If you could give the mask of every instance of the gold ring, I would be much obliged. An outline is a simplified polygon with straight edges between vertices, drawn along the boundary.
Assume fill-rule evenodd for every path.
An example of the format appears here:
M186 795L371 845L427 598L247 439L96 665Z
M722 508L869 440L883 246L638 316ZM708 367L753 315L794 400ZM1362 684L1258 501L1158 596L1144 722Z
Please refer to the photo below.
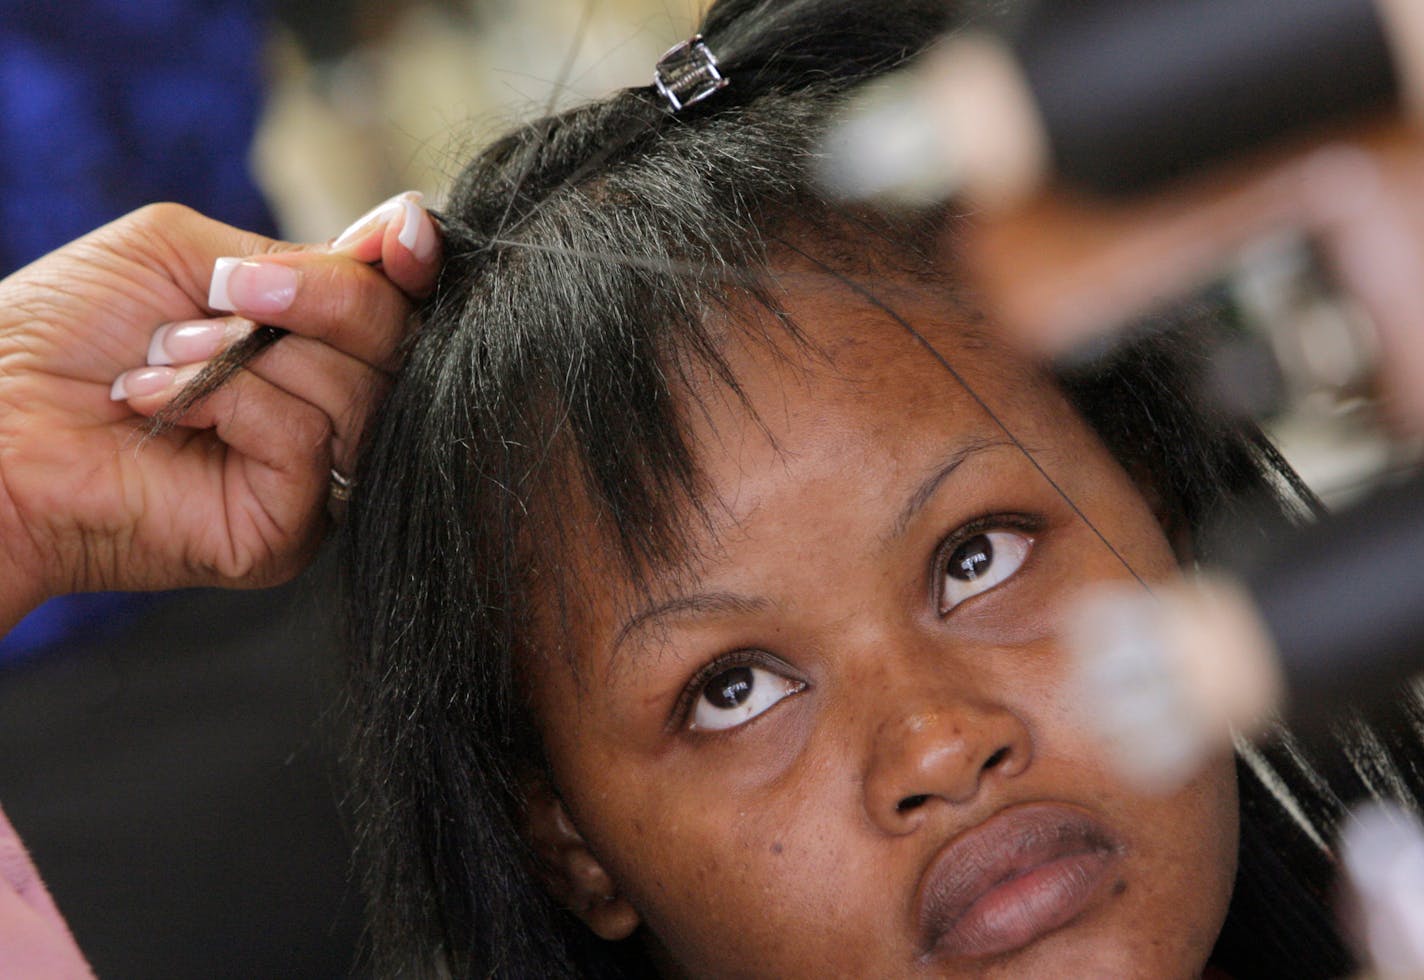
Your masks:
M330 469L329 495L332 500L343 503L349 501L355 483L353 479L341 473L335 468Z

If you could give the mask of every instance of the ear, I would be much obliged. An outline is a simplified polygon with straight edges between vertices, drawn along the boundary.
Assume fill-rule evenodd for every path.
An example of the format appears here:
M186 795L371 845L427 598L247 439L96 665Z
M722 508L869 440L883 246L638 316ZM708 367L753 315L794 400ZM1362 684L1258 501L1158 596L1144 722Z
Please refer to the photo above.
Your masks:
M640 917L631 904L619 894L611 877L590 850L570 818L565 805L545 778L537 777L526 781L526 835L535 855L543 884L553 898L574 913L599 937L613 942L631 936L640 923Z

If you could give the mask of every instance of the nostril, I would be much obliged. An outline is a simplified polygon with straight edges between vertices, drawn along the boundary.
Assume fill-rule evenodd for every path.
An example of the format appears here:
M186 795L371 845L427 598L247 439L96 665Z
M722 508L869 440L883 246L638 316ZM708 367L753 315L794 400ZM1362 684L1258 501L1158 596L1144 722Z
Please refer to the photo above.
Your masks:
M928 794L920 794L907 797L901 800L897 805L897 813L904 813L917 808L925 803L928 799Z
M1001 747L990 756L984 763L983 769L988 770L995 767L1005 760L1009 753L1008 747Z

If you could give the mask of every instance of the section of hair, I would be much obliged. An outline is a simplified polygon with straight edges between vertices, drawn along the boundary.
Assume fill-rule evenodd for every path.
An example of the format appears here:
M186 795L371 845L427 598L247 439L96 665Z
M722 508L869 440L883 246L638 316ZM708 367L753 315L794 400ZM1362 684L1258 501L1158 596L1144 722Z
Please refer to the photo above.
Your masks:
M261 325L213 358L173 399L150 418L144 427L145 437L161 435L180 425L184 416L223 385L267 348L287 334L285 329L265 325Z
M531 578L560 580L571 535L604 534L630 570L653 568L686 547L681 522L706 507L676 397L697 372L737 388L719 355L718 331L750 302L776 312L775 284L764 274L783 237L799 244L815 229L817 253L837 276L875 276L863 227L914 267L925 239L925 216L876 217L840 214L813 191L808 166L824 120L848 86L901 62L948 29L960 13L943 0L912 0L887 6L855 0L722 0L709 11L702 31L732 84L685 113L672 115L650 90L632 90L521 129L477 157L460 177L444 214L446 263L390 397L371 425L343 535L352 644L355 802L378 974L503 977L643 976L653 972L638 941L604 944L542 893L522 843L519 782L542 759L517 686L520 655L558 655L521 642L531 614L525 595ZM1203 411L1195 383L1201 356L1184 331L1164 328L1064 382L1074 402L1126 467L1165 498L1197 554L1208 551L1211 523L1266 502L1281 521L1310 510L1310 499L1258 432ZM1330 861L1250 771L1244 773L1242 886L1227 934L1269 936L1249 960L1227 941L1221 965L1250 977L1269 956L1290 957L1301 977L1326 976L1346 957L1323 900ZM1312 820L1334 821L1340 806L1309 767L1279 760L1283 782ZM588 526L572 526L570 500L592 516Z

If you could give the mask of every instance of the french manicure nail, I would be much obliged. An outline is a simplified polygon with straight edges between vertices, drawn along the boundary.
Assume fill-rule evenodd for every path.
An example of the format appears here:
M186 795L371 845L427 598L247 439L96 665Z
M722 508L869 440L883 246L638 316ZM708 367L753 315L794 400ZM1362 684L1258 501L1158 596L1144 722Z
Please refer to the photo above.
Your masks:
M216 259L208 301L209 307L216 310L237 311L259 316L279 313L289 308L296 294L299 277L295 269L277 263L226 257Z
M177 372L173 368L160 366L134 369L120 374L111 385L110 400L119 401L155 394L164 390L173 382Z
M397 195L379 204L358 218L334 240L330 246L332 250L340 250L350 246L361 240L375 228L383 225L395 217L406 200L413 198L417 203L422 199L419 191L408 191Z
M209 359L221 349L225 340L235 331L233 322L217 320L197 320L170 323L157 328L151 340L147 354L147 363L152 366L182 364Z
M418 261L426 262L433 256L436 246L436 235L432 222L424 210L419 205L421 200L417 196L404 196L400 201L404 211L402 227L397 240L407 248Z
M232 312L235 308L229 294L229 279L234 268L243 260L239 258L221 257L215 261L208 299L208 306L213 309Z

